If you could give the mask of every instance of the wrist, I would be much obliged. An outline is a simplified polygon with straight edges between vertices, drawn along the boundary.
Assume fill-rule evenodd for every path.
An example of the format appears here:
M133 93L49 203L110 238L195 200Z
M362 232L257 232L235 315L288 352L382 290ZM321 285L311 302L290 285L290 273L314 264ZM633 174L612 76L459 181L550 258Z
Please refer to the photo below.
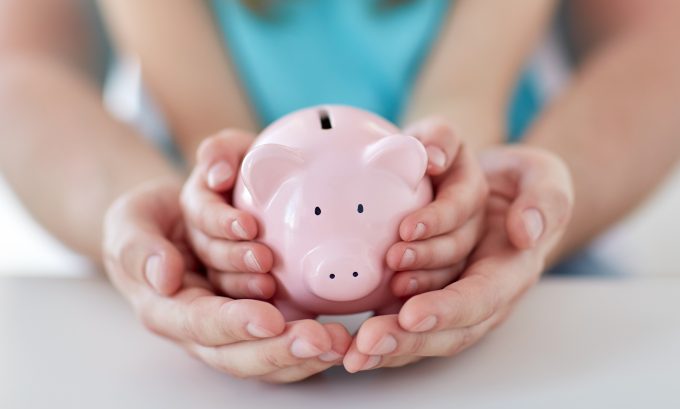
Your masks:
M406 112L402 121L406 124L431 116L439 117L447 121L458 135L473 152L478 152L486 148L503 142L505 133L505 122L502 107L497 107L492 104L479 101L451 97L443 99L431 99L427 102L414 103Z

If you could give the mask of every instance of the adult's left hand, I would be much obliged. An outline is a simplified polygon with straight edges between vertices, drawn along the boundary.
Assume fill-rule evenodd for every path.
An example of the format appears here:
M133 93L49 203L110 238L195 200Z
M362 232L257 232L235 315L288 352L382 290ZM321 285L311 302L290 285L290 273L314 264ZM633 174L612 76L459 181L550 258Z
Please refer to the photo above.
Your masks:
M562 237L570 218L573 200L573 190L570 174L565 164L557 157L540 149L518 146L496 148L483 154L481 160L491 190L486 213L486 230L460 278L442 289L419 294L408 300L398 314L378 316L369 319L361 326L343 361L345 368L351 372L376 368L401 366L429 356L453 356L476 342L505 319L521 296L537 281L545 267L546 259Z

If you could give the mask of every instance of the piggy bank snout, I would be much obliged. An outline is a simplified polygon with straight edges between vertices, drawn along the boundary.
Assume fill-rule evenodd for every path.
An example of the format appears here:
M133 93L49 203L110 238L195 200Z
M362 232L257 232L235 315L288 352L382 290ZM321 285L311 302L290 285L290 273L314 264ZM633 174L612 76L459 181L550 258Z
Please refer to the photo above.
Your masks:
M380 263L376 262L378 258L371 254L367 249L358 249L354 246L328 245L316 248L305 257L304 264L304 274L307 286L314 295L330 301L352 301L365 297L378 288L380 284L383 271Z

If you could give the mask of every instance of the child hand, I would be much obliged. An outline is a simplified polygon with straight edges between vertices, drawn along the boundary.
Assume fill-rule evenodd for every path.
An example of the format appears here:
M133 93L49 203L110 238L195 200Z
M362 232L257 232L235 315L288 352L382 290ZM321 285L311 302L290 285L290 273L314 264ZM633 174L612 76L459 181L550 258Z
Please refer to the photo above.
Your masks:
M254 217L248 213L231 207L231 194L242 159L253 141L255 135L239 130L226 130L203 141L197 152L197 162L181 193L181 204L187 224L187 231L194 251L208 269L208 278L212 285L230 297L264 299L270 298L275 292L275 282L269 273L274 259L271 250L263 244L253 241L258 231L258 226Z
M429 160L427 172L432 178L435 196L434 201L404 218L399 227L401 241L392 246L387 253L387 265L397 272L392 280L392 288L395 295L402 297L439 289L453 281L462 270L466 258L478 242L483 228L485 202L488 194L488 186L480 166L471 152L445 121L433 117L418 122L406 129L405 133L416 137L425 145Z

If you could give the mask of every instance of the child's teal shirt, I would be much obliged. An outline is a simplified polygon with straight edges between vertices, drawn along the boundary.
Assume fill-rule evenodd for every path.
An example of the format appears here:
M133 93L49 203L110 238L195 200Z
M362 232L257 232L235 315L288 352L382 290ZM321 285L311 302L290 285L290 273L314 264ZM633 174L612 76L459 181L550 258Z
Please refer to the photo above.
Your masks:
M385 7L386 0L309 0L273 1L264 15L252 12L241 1L227 0L214 0L214 10L238 73L262 123L267 124L291 111L311 105L331 103L354 105L375 112L397 123L409 97L415 79L440 31L449 10L450 2L445 0L412 0L390 7ZM517 139L538 109L539 99L530 79L526 74L518 84L516 95L510 109L508 134Z

